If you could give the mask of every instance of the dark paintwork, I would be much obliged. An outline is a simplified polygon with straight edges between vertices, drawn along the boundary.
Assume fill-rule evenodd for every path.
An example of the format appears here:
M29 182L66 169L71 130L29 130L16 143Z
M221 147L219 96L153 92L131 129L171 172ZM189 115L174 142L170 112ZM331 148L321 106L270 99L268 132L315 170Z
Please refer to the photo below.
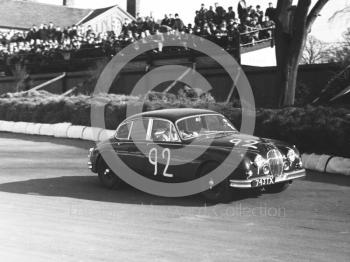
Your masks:
M247 171L253 171L253 177L261 176L261 170L258 170L252 163L258 154L266 157L267 152L272 149L278 149L283 155L287 154L289 148L295 148L291 145L280 141L257 137L236 132L224 135L201 136L201 137L179 143L161 142L156 143L148 141L139 141L134 143L142 143L147 145L151 149L156 144L160 146L169 148L170 150L179 149L186 145L191 144L186 151L186 155L177 155L172 153L171 161L175 161L187 164L172 166L170 165L168 171L178 177L171 179L167 178L168 182L180 182L195 179L202 165L210 161L214 161L219 164L224 161L231 151L242 154L244 148L244 156L242 161L236 170L231 174L231 178L244 180L248 178ZM92 168L93 173L97 171L96 166L100 151L105 151L107 144L112 145L114 149L121 157L126 164L135 171L158 180L164 180L164 177L158 176L156 177L151 173L152 167L148 160L148 156L145 156L140 152L132 141L127 141L119 140L114 137L106 141L100 143L91 158ZM199 109L167 109L162 110L147 112L130 117L125 121L129 121L138 118L159 118L166 119L174 123L179 119L190 116L208 114L218 114L217 112ZM206 139L212 139L212 143L209 147L201 156L191 163L187 163L187 159L193 154L197 152L207 145ZM256 148L247 148L240 145L235 145L229 141L233 139L239 139L245 141L257 141ZM296 163L291 166L291 171L300 169L299 163ZM162 170L164 166L160 165Z

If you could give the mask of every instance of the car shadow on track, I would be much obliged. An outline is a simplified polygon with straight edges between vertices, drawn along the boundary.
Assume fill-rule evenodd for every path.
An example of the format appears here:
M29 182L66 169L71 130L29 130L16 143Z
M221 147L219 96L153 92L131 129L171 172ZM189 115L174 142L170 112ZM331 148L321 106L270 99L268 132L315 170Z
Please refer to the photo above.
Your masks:
M43 179L36 179L0 184L0 192L5 192L9 193L55 197L64 197L87 200L106 202L131 204L148 205L186 206L194 206L213 205L213 203L208 203L199 195L177 198L170 198L155 196L140 191L127 185L123 185L119 190L113 190L107 189L101 186L97 177L91 176L64 176L62 177ZM251 198L255 198L259 196L258 192L244 192L235 198L236 201Z

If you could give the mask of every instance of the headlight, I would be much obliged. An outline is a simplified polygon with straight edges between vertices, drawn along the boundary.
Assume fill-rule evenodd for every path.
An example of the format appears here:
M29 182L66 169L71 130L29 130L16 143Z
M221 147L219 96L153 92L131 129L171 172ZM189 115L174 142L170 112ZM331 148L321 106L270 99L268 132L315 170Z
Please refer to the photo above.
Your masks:
M266 161L267 160L260 155L257 155L254 161L254 165L259 168L263 167L265 165Z
M270 169L268 165L264 165L263 170L264 175L266 175L270 174Z
M292 163L295 161L298 156L294 150L293 149L289 149L288 153L287 154L287 159Z

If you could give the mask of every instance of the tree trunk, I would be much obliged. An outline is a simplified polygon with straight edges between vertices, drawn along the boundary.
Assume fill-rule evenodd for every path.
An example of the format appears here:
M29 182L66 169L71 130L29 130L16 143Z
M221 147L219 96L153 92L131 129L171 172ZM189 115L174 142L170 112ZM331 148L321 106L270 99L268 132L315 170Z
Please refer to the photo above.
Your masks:
M299 67L299 63L301 58L302 51L305 45L305 39L299 42L292 41L288 35L284 33L280 33L276 39L276 50L277 72L277 82L276 82L278 93L278 103L275 105L278 107L283 107L290 106L294 105L298 71Z
M275 106L281 107L294 105L298 71L303 51L306 44L306 39L311 27L319 13L328 1L329 0L318 0L309 15L309 9L311 5L311 0L299 0L297 6L293 6L293 0L278 0L275 22L276 24L275 40L276 44L276 56L277 68L276 89L278 93L278 101Z

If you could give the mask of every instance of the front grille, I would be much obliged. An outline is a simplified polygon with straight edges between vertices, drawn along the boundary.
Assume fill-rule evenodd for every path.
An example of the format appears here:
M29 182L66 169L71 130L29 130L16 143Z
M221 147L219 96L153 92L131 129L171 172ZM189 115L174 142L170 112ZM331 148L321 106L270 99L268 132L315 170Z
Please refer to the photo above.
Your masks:
M267 153L267 158L269 165L271 173L274 177L277 177L282 175L283 173L283 167L284 163L283 161L283 157L279 150L275 149L271 150Z

